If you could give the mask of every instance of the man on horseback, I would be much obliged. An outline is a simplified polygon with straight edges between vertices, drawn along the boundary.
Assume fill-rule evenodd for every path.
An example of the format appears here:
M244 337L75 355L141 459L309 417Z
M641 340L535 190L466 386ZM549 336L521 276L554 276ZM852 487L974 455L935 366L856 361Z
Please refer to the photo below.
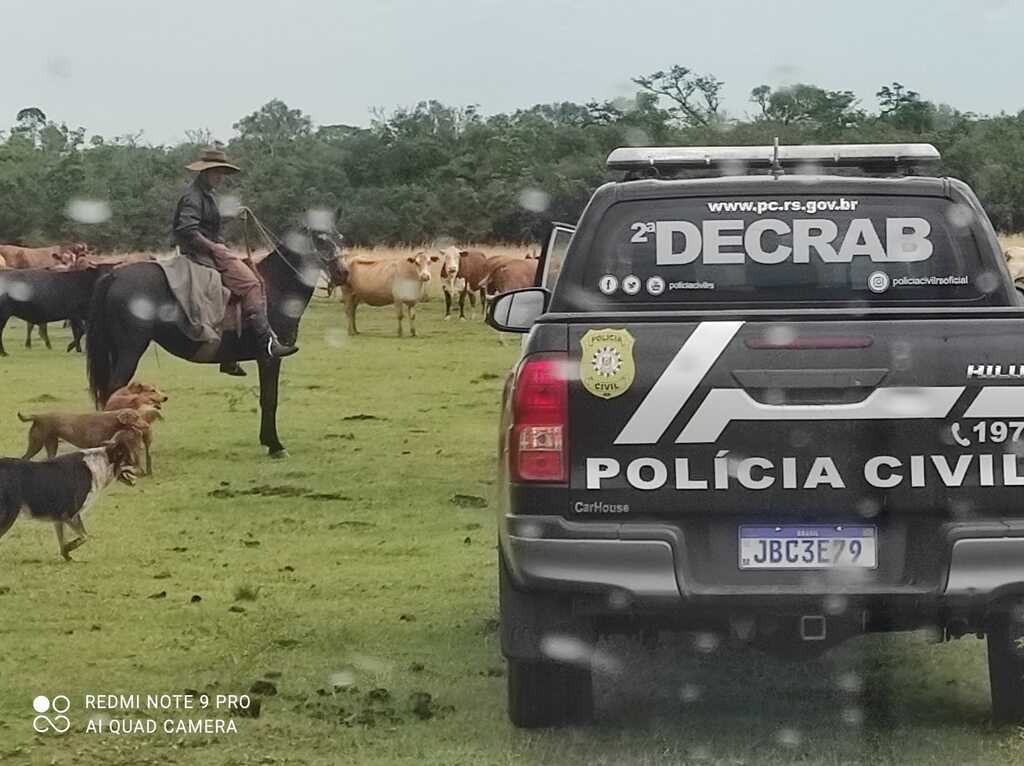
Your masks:
M174 236L181 253L197 264L215 269L220 273L223 284L241 304L243 321L256 337L261 357L266 358L287 356L296 352L298 347L280 343L271 328L268 318L266 297L262 283L252 267L239 256L231 252L223 241L221 217L215 192L223 183L226 175L241 172L238 167L228 162L222 149L205 149L198 160L185 167L198 174L177 203L173 221ZM246 375L236 361L221 364L221 371L233 375Z

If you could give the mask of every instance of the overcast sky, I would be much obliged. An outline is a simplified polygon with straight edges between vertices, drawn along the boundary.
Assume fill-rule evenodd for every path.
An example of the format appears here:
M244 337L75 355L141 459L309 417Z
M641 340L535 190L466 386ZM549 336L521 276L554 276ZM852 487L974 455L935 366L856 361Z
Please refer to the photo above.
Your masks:
M394 108L433 98L452 105L478 104L488 113L559 100L613 99L633 92L628 78L679 63L725 80L725 108L736 117L749 111L748 94L754 85L804 82L853 91L871 108L878 87L896 79L932 100L979 113L1016 112L1024 108L1024 0L483 0L295 0L287 3L264 0L0 0L0 14L5 30L0 48L0 126L8 127L21 107L38 106L52 119L108 136L140 131L152 143L179 141L188 128L210 128L221 141L231 137L233 122L276 96L310 114L316 123L368 124L371 107Z

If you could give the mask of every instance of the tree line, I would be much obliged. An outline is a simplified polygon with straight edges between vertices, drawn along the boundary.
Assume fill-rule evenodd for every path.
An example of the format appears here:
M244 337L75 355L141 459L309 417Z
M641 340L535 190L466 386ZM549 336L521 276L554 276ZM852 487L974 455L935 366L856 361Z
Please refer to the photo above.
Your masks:
M279 232L302 222L309 210L329 210L349 242L360 244L425 243L448 237L458 241L524 241L533 239L549 220L575 221L594 188L611 177L603 163L610 149L626 145L702 145L782 143L923 141L934 143L943 154L942 173L962 178L976 190L997 228L1004 231L1024 231L1024 114L977 115L932 102L896 81L878 88L876 110L864 109L855 93L802 84L776 88L764 85L751 90L749 114L737 118L725 114L721 105L724 83L713 76L677 66L635 78L635 96L611 101L541 104L508 113L484 115L475 107L454 107L430 100L388 113L375 113L368 126L315 125L309 116L275 99L238 121L224 149L245 170L230 191ZM31 106L20 111L10 129L0 133L0 241L35 244L83 240L103 250L165 249L170 246L170 219L177 196L189 177L183 166L214 139L206 130L191 131L178 145L149 145L138 134L107 138L68 125Z

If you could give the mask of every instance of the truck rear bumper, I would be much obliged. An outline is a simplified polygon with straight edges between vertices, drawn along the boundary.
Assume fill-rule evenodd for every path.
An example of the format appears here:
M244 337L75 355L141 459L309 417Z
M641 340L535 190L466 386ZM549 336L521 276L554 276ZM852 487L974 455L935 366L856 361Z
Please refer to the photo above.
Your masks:
M503 519L502 544L510 568L519 586L529 590L552 590L579 594L619 592L634 605L671 606L717 598L723 601L750 599L770 601L833 594L898 601L924 609L951 607L974 609L1003 596L1024 594L1024 528L994 522L983 524L951 525L945 529L946 541L938 587L908 583L832 580L825 576L811 576L797 587L768 584L715 586L686 581L685 548L680 529L670 524L646 523L581 523L554 516L509 516Z

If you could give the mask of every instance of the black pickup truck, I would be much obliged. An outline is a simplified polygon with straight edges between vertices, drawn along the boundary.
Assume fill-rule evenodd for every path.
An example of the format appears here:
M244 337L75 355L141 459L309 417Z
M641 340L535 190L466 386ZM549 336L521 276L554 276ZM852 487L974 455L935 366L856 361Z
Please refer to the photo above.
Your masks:
M555 231L569 246L548 249L540 286L499 296L488 321L500 330L530 332L506 391L501 429L500 578L501 645L508 662L509 716L526 727L586 722L593 715L592 664L597 637L610 631L709 630L730 641L793 657L819 652L862 633L935 627L946 638L987 635L994 718L1004 723L1024 721L1024 314L992 225L965 183L920 172L939 157L930 145L838 145L834 146L619 149L609 156L609 166L627 175L596 190L573 232Z

